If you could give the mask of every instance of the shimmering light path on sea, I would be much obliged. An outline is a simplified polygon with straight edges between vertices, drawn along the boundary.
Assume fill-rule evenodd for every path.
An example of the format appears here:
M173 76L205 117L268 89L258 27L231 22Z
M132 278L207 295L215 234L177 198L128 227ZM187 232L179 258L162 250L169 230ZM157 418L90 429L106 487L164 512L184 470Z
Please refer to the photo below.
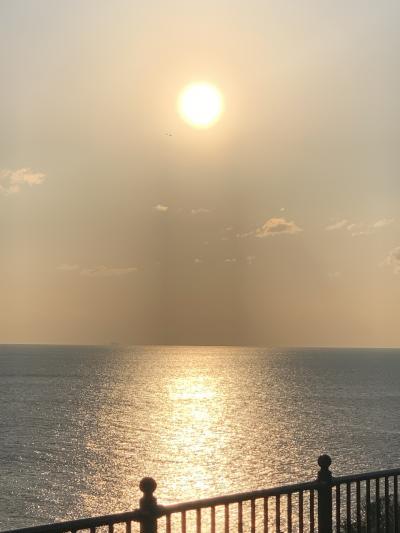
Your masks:
M333 456L335 472L341 473L400 466L400 424L398 416L400 401L400 350L274 349L218 347L110 347L0 346L0 454L2 489L0 504L0 529L132 509L137 504L139 479L149 474L157 480L159 502L163 503L228 493L311 479L315 476L317 455L327 451Z

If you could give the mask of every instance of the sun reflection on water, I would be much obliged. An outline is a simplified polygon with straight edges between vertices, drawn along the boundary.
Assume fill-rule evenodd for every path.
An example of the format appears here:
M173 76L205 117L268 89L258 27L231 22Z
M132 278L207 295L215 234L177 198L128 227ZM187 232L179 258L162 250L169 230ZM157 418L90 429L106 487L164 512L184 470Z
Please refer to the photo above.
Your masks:
M169 400L169 420L171 428L175 428L172 438L172 445L177 454L175 460L179 462L179 474L175 478L173 484L177 493L189 489L205 494L213 487L213 481L209 466L211 457L220 454L227 442L227 437L221 429L225 402L222 391L218 387L218 380L214 377L198 373L185 373L186 375L171 378L167 385ZM219 475L223 476L222 470Z
M138 483L143 476L153 476L158 482L157 496L160 503L169 503L265 486L274 463L271 459L279 459L279 454L273 451L281 437L278 411L268 408L268 399L282 393L277 373L272 369L269 374L254 373L253 353L230 348L163 348L128 349L114 360L105 360L99 376L107 376L107 382L86 398L81 410L85 426L87 466L84 486L80 492L81 508L90 510L87 514L95 514L118 509L125 510L136 506L139 494ZM95 411L97 415L95 420L87 418L86 414ZM253 387L264 392L260 395L254 394ZM88 410L89 399L96 405ZM268 435L268 449L265 444Z
M170 399L174 401L195 400L208 400L217 398L218 394L215 388L215 380L207 376L198 375L200 376L181 377L171 380L168 389Z

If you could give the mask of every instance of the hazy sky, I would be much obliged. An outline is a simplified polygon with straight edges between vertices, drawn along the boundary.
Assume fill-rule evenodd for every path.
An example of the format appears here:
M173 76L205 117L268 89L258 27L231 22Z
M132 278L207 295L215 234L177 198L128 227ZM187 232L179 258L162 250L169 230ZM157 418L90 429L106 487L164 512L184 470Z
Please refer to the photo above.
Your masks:
M400 346L400 32L400 3L396 1L315 1L155 0L0 0L0 342L176 344L348 345ZM194 129L181 120L175 103L182 87L198 79L215 84L225 96L225 111L219 123L207 130Z

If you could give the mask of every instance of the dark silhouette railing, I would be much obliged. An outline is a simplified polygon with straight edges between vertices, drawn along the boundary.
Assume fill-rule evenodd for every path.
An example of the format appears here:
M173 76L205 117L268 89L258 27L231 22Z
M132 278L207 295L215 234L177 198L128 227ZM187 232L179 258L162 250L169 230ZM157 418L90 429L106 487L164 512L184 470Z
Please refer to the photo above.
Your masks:
M143 494L138 509L129 512L13 530L5 533L76 533L85 531L92 533L131 533L136 530L142 533L156 533L158 529L170 533L211 533L235 531L239 533L280 533L284 531L288 533L335 533L399 533L398 480L400 469L395 469L333 478L330 470L331 460L328 455L321 455L318 460L320 469L316 480L308 482L162 506L158 504L154 494L157 484L152 478L141 479L139 487Z

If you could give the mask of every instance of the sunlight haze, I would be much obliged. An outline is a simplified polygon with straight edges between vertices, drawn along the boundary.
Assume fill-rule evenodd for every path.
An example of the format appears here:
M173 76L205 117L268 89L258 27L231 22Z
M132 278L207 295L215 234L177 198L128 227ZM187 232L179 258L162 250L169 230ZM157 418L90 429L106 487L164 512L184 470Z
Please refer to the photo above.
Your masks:
M92 343L216 345L400 346L400 214L399 205L400 43L398 2L258 1L246 2L218 0L190 3L182 0L139 2L123 0L1 0L0 9L0 343ZM204 81L220 96L197 115L197 104L189 103L182 115L177 107L183 89Z

